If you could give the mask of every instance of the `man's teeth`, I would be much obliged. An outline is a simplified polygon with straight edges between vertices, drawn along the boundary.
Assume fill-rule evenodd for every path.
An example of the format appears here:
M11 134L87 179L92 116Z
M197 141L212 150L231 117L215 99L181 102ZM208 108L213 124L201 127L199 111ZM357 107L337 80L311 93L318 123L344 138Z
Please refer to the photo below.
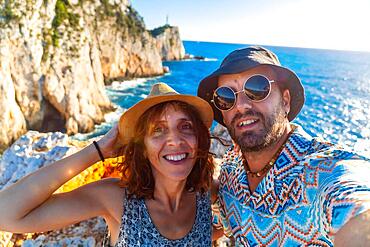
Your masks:
M241 127L255 123L257 120L247 120L240 122L238 125L238 127Z
M186 154L184 153L185 154L175 155L167 155L163 157L166 159L172 161L178 161L182 160L186 158Z

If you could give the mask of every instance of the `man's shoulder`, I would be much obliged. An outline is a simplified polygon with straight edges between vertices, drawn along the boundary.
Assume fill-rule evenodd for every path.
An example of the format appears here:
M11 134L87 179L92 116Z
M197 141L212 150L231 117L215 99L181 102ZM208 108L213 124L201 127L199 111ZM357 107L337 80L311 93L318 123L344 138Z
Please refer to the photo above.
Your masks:
M320 137L312 137L305 132L299 125L292 139L296 143L303 143L302 146L304 145L306 148L304 155L302 155L302 162L315 165L315 164L320 165L336 164L340 161L341 164L357 162L370 162L368 158L360 155L353 151L343 147L340 145L332 143ZM298 146L297 144L294 146Z
M323 148L317 148L303 158L301 162L305 170L305 176L313 175L319 180L319 187L332 186L337 183L347 186L351 183L358 183L362 184L361 180L368 181L367 177L370 172L370 160L367 158L352 151L339 146L330 144ZM321 146L320 142L316 143ZM366 181L367 187L369 184Z
M321 169L324 166L332 165L336 165L364 163L369 163L369 169L370 167L370 159L360 155L353 151L331 143L325 142L318 138L314 138L313 140L311 149L307 153L307 154L302 161L303 162L312 166L319 166Z

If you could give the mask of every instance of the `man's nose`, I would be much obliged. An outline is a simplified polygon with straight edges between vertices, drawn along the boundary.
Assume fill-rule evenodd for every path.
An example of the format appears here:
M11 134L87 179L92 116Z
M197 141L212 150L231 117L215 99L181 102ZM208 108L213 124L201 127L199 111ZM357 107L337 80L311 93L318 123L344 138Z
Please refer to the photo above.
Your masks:
M236 97L235 108L240 112L242 112L246 110L247 109L251 109L252 105L252 102L247 96L244 92L245 91L239 91L238 93L237 91Z

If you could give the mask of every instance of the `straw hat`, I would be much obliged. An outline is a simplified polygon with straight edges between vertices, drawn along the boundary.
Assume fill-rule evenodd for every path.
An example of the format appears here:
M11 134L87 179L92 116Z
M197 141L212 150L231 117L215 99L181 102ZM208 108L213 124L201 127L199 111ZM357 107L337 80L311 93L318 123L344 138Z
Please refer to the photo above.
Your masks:
M124 112L120 118L118 127L119 131L119 138L123 144L127 144L134 136L134 132L137 122L141 115L151 107L164 102L173 101L179 101L187 103L195 108L198 112L203 122L207 128L211 127L213 119L213 111L211 106L204 100L197 96L180 94L168 85L164 83L158 83L153 85L149 94L146 98L140 101Z

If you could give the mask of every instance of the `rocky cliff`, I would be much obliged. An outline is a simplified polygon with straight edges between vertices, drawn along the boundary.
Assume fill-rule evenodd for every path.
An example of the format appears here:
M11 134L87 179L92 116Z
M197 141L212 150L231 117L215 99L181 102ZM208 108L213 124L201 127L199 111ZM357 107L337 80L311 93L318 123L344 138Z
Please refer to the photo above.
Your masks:
M156 40L156 45L161 55L162 59L167 61L170 60L180 60L184 58L185 56L185 50L182 41L181 41L178 27L171 26L169 25L165 25L152 30L151 29L151 33Z
M91 131L97 123L104 121L104 114L114 108L105 93L104 85L112 79L158 75L164 73L157 41L145 27L144 22L127 0L88 0L84 1L72 0L0 0L0 106L2 113L0 120L0 151L9 145L28 129L43 131L61 131L71 134ZM161 42L169 44L171 39L179 43L179 38L167 35L164 37L160 36ZM167 49L174 53L177 48L162 45L163 49ZM178 29L171 34L178 35Z

